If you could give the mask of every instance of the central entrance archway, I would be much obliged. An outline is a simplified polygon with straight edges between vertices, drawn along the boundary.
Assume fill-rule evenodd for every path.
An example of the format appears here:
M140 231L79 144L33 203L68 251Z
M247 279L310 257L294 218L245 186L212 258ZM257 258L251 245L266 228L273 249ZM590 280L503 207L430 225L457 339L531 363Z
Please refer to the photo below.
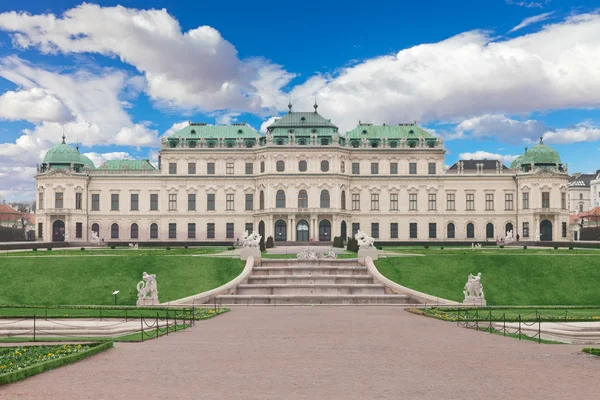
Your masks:
M548 220L542 220L540 223L540 240L543 241L552 241L552 222Z
M309 225L307 221L305 220L299 220L297 224L297 230L296 235L297 241L301 242L305 242L309 241Z
M347 225L345 221L343 220L341 223L341 232L340 236L341 236L343 242L345 242L347 239Z
M275 223L275 236L274 240L277 241L286 241L287 239L287 225L285 221L281 220L277 220Z
M53 231L52 240L55 242L64 242L65 240L65 224L62 220L58 220L53 223Z
M330 221L326 220L321 220L319 224L319 241L331 241L331 225Z

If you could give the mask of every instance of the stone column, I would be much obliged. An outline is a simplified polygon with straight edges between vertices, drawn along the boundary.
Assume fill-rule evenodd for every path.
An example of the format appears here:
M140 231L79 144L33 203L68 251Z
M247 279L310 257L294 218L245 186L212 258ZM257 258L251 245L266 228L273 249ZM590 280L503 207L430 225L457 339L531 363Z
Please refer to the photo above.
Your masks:
M288 240L291 241L296 241L296 224L294 216L291 216L290 219L290 235Z

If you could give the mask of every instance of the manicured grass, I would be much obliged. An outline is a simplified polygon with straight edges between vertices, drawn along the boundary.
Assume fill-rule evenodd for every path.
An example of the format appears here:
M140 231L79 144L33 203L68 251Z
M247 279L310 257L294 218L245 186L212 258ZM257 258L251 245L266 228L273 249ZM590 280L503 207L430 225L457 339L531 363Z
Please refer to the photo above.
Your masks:
M550 248L529 247L524 250L522 246L501 248L495 246L483 247L480 249L473 250L469 247L459 246L445 246L443 249L439 246L430 246L427 250L422 246L400 246L396 247L383 247L384 251L403 254L421 254L425 255L438 254L443 254L449 256L457 256L476 253L483 255L497 254L508 255L561 255L565 256L584 255L600 255L600 249L582 248L574 248L572 251L567 248L560 248L556 249Z
M598 348L583 348L582 351L589 354L596 356L600 356L600 349Z
M12 257L0 258L0 304L75 305L114 304L113 291L120 290L118 297L118 305L135 305L137 298L136 286L145 271L156 275L160 302L165 302L196 294L219 286L231 280L240 274L245 263L240 260L228 258L179 256L175 255L163 255L146 252L129 256L110 255L106 256L85 256L36 258L32 257Z
M49 318L125 318L134 319L142 317L147 318L153 318L158 317L162 319L168 317L171 319L176 318L192 318L198 320L211 316L213 310L210 308L182 308L124 307L102 306L0 306L0 317L11 318L31 318L35 316L40 319Z
M600 291L597 286L600 279L600 257L537 255L516 257L510 254L483 254L478 251L466 251L452 255L445 251L429 252L426 256L393 257L377 260L376 265L382 274L393 281L412 289L451 300L462 301L464 297L462 292L469 274L482 273L482 281L485 295L488 305L600 305Z
M37 257L60 256L109 255L129 256L138 255L181 255L216 254L227 250L227 247L217 246L212 247L196 247L187 249L183 247L173 247L168 250L164 247L146 248L143 247L137 250L130 249L129 247L116 247L114 250L109 247L86 248L82 251L81 248L57 248L49 251L45 248L35 251L31 250L15 251L7 251L0 253L0 261L2 257Z

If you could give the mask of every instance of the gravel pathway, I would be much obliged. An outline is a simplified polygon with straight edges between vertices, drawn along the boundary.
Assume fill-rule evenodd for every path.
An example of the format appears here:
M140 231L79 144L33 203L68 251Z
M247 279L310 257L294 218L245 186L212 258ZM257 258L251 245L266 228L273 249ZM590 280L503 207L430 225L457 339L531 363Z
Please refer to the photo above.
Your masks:
M581 346L561 345L543 345L457 328L455 324L413 315L395 307L353 307L253 308L238 308L211 320L199 322L195 328L141 344L116 343L114 348L92 358L0 388L0 399L337 399L545 399L596 399L600 390L600 359L580 353Z

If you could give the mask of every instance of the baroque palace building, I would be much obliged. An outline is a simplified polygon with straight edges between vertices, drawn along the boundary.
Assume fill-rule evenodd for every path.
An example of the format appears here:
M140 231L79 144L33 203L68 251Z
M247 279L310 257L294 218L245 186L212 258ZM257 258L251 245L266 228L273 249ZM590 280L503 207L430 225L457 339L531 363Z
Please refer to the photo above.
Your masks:
M290 112L267 128L264 136L245 124L222 126L193 123L162 141L157 170L148 160L109 161L97 167L76 148L62 142L47 152L36 177L38 201L37 226L38 240L89 242L94 231L105 241L236 242L247 231L258 230L265 238L271 236L278 242L331 241L334 236L348 237L360 229L374 237L378 242L413 241L494 241L511 231L522 240L569 240L567 199L568 173L557 152L542 142L531 147L508 167L496 160L460 160L445 171L443 140L412 123L395 125L362 124L343 135L334 124L319 115L316 104L314 112Z

